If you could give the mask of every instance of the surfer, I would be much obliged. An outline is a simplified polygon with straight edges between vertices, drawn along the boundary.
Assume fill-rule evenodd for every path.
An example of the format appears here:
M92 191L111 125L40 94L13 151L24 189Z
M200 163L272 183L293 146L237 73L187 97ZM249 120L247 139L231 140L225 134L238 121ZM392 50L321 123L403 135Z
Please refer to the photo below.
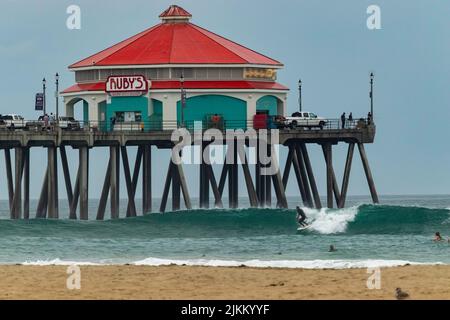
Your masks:
M305 212L298 206L296 207L297 213L297 223L302 227L307 227L309 226L307 222L306 224L306 220L307 218Z

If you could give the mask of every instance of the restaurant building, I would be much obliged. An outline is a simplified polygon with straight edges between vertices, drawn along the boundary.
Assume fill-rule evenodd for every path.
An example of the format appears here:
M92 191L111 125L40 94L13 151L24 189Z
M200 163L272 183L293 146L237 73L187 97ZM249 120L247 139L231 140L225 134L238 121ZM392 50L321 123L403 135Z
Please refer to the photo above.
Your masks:
M169 130L181 125L190 126L196 121L202 121L205 127L209 126L211 119L215 121L219 118L223 127L231 129L250 127L256 113L266 113L270 115L285 115L288 88L277 82L277 72L284 67L282 63L222 37L190 22L192 15L179 6L171 6L159 16L162 22L132 37L71 65L69 69L75 73L75 84L62 92L67 116L73 116L75 106L83 105L83 120L91 126L104 130L121 127L151 130Z

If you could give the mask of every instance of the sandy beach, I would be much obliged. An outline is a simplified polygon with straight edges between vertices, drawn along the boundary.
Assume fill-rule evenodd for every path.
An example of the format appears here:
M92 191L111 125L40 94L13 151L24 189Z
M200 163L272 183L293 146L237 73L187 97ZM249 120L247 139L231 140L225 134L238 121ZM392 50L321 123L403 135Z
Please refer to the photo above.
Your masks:
M275 269L196 267L175 266L159 267L133 266L81 266L81 290L68 290L66 284L68 276L66 266L0 266L0 299L163 299L214 299L287 299L291 300L302 299L394 299L395 288L400 287L409 293L412 299L450 299L450 266L410 266L381 269L381 290L368 290L366 284L369 275L366 269L329 270Z

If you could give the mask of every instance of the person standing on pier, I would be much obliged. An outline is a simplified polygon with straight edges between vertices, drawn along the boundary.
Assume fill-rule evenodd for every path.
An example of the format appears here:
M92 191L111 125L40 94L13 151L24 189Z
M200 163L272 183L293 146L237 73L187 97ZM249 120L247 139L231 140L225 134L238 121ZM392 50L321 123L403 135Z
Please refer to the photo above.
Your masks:
M46 113L43 118L45 130L49 130L49 117L47 113Z
M345 112L341 115L341 119L342 129L345 129L346 119L346 114Z

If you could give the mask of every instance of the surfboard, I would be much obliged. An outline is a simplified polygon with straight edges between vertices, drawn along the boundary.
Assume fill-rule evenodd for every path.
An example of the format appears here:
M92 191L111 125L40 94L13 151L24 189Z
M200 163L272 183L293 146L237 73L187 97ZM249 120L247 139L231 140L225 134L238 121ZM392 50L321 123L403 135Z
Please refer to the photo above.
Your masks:
M297 231L303 231L308 229L311 228L311 225L309 225L305 227L298 227Z

